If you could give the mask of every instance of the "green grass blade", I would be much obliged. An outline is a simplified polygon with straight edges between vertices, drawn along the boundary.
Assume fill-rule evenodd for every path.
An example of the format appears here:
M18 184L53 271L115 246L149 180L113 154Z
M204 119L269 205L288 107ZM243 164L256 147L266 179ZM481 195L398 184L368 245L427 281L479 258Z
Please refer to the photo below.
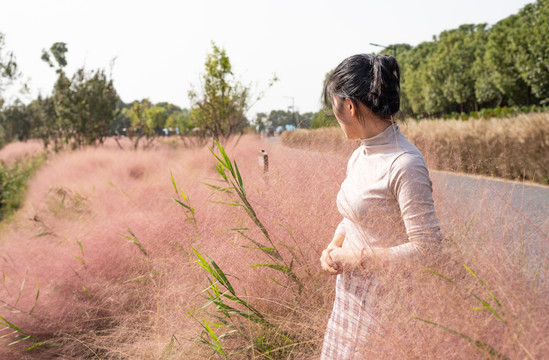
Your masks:
M177 195L178 191L177 186L175 181L174 176L172 171L170 171L171 181L175 192Z
M222 284L234 295L235 295L235 292L231 284L225 275L225 274L213 260L211 260L211 263L213 267L216 271L219 276L222 280Z
M175 340L174 336L172 336L169 343L168 344L163 350L159 359L160 360L168 360L171 358L173 349L174 341Z
M435 271L428 269L426 269L426 271L431 273L453 284L454 284L454 281L451 279Z
M250 266L255 267L266 267L274 269L282 272L286 274L291 272L292 271L290 267L284 265L276 264L262 263L258 263L260 264L254 264Z
M10 322L2 316L0 316L0 324L1 324L14 330L25 336L27 336L21 329L12 323Z
M211 188L212 188L217 191L223 192L230 193L230 190L234 190L236 188L232 187L224 187L226 188L221 187L206 183L202 183L205 185Z
M22 295L23 290L25 285L27 274L28 276L28 269L25 274L25 276L22 282L17 299L16 299L14 307L15 305L16 307Z
M38 287L34 302L33 301L33 305L30 311L29 310L29 314L32 314L33 311L36 306L37 303L39 298L40 292L40 281L38 281Z
M246 196L246 195L243 182L238 168L237 165L236 161L234 161L234 165L237 181L239 185L239 187L244 197Z
M174 198L172 198L174 201L186 209L190 211L192 211L191 207L185 204L179 200Z

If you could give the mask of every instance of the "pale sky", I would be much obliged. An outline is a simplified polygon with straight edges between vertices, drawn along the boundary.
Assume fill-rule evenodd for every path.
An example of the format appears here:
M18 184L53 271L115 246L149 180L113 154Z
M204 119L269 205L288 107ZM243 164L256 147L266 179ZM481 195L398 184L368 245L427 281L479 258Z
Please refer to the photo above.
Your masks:
M25 79L29 80L31 92L26 101L38 94L50 95L56 76L55 71L40 59L42 49L48 48L55 42L67 42L67 74L72 75L77 68L84 66L89 70L99 68L109 69L111 59L116 58L112 73L116 89L124 102L147 98L154 102L167 101L183 107L189 107L188 92L192 83L198 85L207 53L211 51L211 41L224 48L231 61L237 79L249 86L256 95L265 90L264 97L249 110L248 115L252 119L256 113L279 109L286 110L294 103L299 112L316 111L320 108L320 94L325 74L346 57L358 53L369 53L381 50L368 43L384 44L407 43L414 46L446 30L455 28L462 24L494 23L517 11L534 0L376 0L341 0L337 1L315 0L212 0L202 1L148 0L0 0L0 32L5 35L6 45L4 51L13 51ZM265 89L274 73L280 80L271 89ZM11 87L3 96L13 99L16 85Z

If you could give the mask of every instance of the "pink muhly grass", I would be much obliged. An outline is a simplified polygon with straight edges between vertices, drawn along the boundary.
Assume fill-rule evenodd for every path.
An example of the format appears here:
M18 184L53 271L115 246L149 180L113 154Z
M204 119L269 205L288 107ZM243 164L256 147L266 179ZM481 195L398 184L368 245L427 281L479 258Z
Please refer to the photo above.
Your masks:
M193 345L202 328L187 315L205 304L199 292L207 286L206 273L194 263L193 248L215 260L225 273L238 276L230 279L238 294L247 298L282 330L303 342L293 353L295 359L317 358L333 300L335 278L321 273L318 259L340 219L335 203L336 194L345 175L346 158L333 154L290 149L252 135L224 146L231 158L236 160L242 174L249 201L276 243L296 248L295 272L304 281L304 290L299 296L285 277L270 269L251 266L270 261L262 252L242 247L253 245L234 231L223 231L234 228L256 228L241 208L216 203L229 201L227 195L215 192L202 183L222 185L214 168L214 158L206 148L180 150L160 143L149 151L121 151L112 145L53 156L30 183L24 206L11 223L4 225L0 241L0 250L5 256L0 262L6 280L0 291L7 308L21 313L0 313L24 330L40 339L53 339L59 346L38 348L28 354L45 358L59 356L82 358L93 356L108 358L159 358L174 335L173 353L182 358L199 359L211 357L210 353ZM435 202L447 238L444 255L420 266L401 264L379 276L386 286L375 312L380 314L382 333L373 335L364 353L373 358L474 358L479 356L474 346L444 330L417 320L413 316L432 321L486 342L510 358L527 357L523 348L536 359L546 352L548 344L541 334L547 334L547 302L540 289L532 288L521 272L524 268L498 243L496 234L490 243L481 241L501 219L496 214L487 222L478 221L467 227L471 217L444 194L449 190L435 183ZM470 293L489 299L485 289L462 265L467 264L489 287L505 307L507 324L502 324L484 311L470 311L479 304ZM170 172L196 211L196 225L186 220L183 208L170 199L174 196ZM269 153L270 169L266 175L258 165L258 153L262 148ZM26 356L2 345L0 355L9 357ZM40 284L40 296L32 315L27 314L34 302L38 280ZM131 237L131 230L147 255L121 234ZM426 268L453 279L455 285L425 270ZM257 240L263 240L257 229L245 233ZM24 278L25 286L17 306L13 307ZM282 254L289 259L289 249L281 247ZM266 276L271 276L287 288L275 284Z
M24 142L13 142L8 144L0 149L0 163L2 163L10 165L22 159L27 157L31 157L40 154L43 150L43 145L42 141L38 140L29 140Z

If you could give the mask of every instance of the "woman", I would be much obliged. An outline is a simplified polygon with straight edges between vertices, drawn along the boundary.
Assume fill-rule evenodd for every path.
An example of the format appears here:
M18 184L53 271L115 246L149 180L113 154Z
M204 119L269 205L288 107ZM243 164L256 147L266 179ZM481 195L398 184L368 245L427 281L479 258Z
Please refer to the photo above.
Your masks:
M372 55L360 54L345 59L334 71L326 82L324 90L324 101L326 106L332 105L333 111L341 127L349 140L361 140L361 146L354 151L348 163L347 175L337 196L337 205L343 219L337 228L333 239L323 252L320 260L323 270L337 276L335 301L324 339L321 359L363 359L367 340L378 326L379 319L374 312L376 304L384 296L376 289L379 282L375 275L391 266L402 264L409 259L428 254L440 243L440 228L435 212L429 175L424 159L420 151L403 136L392 116L399 111L400 72L396 60L388 55Z

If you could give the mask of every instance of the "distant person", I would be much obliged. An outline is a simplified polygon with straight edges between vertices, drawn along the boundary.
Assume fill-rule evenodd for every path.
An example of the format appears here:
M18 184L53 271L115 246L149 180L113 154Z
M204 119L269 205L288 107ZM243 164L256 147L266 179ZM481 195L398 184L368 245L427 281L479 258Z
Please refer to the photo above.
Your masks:
M324 338L321 359L367 359L364 350L375 351L375 342L368 342L368 338L380 333L375 309L378 302L383 300L383 293L377 290L379 275L386 268L398 266L412 259L422 259L437 249L441 239L440 228L435 211L429 174L423 157L419 150L403 136L393 117L399 110L400 69L394 57L387 55L371 55L362 54L349 57L339 64L327 81L324 88L324 102L327 107L331 105L336 118L348 139L362 141L360 147L354 151L348 163L346 177L337 196L337 207L343 218L335 231L333 239L322 253L320 260L322 269L330 274L337 275L335 301Z

